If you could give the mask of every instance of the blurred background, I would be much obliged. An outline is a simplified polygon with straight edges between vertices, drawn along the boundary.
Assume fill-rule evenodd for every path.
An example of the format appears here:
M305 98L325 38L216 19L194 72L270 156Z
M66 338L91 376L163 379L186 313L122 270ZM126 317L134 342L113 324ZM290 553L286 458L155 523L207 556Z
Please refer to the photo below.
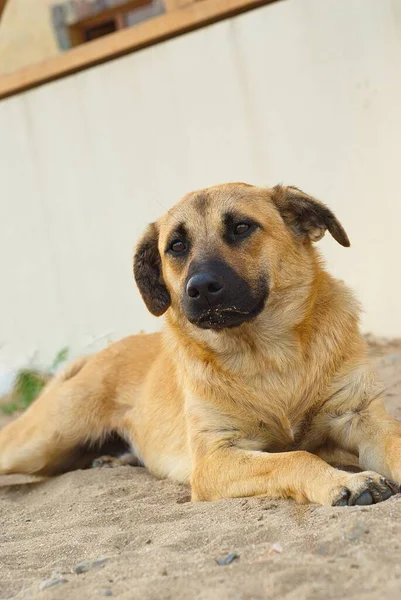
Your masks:
M147 313L132 280L132 249L144 227L192 189L232 180L265 185L293 184L327 203L336 213L350 236L352 247L345 250L328 237L319 244L332 272L352 285L364 307L363 330L378 336L401 337L400 223L401 121L401 0L67 0L0 0L0 392L17 368L29 364L49 365L65 346L70 357L95 350L127 334L161 329L162 323Z

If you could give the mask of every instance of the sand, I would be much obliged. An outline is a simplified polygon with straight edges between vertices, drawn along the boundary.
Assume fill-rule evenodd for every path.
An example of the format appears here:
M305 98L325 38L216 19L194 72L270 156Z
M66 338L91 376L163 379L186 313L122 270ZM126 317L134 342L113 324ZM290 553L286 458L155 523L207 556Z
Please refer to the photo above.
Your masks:
M314 505L300 506L291 501L273 501L260 498L227 500L208 503L190 503L188 488L174 483L155 479L145 469L126 466L113 469L96 469L73 472L45 481L19 476L0 476L0 598L40 598L46 600L76 600L109 597L144 600L267 600L279 598L288 600L367 599L400 599L401 593L401 496L396 496L381 504L369 507L327 508ZM401 420L401 343L379 343L372 344L372 355L378 359L378 368L387 387L386 401L391 412ZM233 552L239 555L230 564L219 566L215 561Z

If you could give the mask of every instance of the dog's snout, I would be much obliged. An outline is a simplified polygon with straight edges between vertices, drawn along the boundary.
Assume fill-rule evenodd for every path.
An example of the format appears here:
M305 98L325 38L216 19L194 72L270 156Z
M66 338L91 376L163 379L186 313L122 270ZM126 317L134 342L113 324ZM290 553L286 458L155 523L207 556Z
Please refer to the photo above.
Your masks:
M188 282L186 291L188 296L192 299L207 303L211 306L218 304L222 300L224 292L224 280L217 275L212 273L201 273L192 276Z
M264 306L267 295L267 287L263 281L259 282L256 288L258 295L254 297L248 282L227 263L218 258L190 263L188 270L188 274L182 290L182 307L189 322L203 329L220 329L239 326L243 322L252 318L260 312Z

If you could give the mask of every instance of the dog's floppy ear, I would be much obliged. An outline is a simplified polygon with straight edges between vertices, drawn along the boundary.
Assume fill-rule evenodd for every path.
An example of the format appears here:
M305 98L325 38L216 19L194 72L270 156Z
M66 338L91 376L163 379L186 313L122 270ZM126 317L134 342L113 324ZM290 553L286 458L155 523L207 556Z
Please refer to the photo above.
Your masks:
M158 249L158 230L156 224L152 223L148 227L137 245L134 256L134 277L142 297L149 311L156 316L161 316L169 308L171 301L170 295L165 285L162 273L161 258Z
M297 236L305 239L308 238L312 241L319 241L324 235L327 229L336 241L344 247L349 247L350 243L347 234L342 226L330 209L318 200L306 194L297 188L290 186L277 185L272 190L273 194L272 198L275 205L284 221L293 231Z

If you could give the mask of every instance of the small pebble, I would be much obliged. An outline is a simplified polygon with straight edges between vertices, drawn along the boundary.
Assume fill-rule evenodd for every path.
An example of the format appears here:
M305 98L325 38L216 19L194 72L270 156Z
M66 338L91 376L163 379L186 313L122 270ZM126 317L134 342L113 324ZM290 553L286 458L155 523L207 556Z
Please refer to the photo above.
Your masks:
M365 534L369 533L369 530L364 522L357 522L357 523L351 530L347 535L348 540L352 541L357 540L358 540Z
M51 587L61 584L67 583L67 579L63 578L52 578L50 579L44 580L40 582L39 587L40 591L42 591Z
M108 589L106 589L105 591L104 589L103 595L106 596L112 596L113 594L112 590Z
M73 571L73 572L77 574L81 574L95 569L102 568L106 563L109 559L105 558L99 558L101 559L97 559L90 561L78 563L78 564L74 566Z
M228 565L236 559L239 559L239 555L236 552L232 552L230 553L224 557L223 557L216 559L216 563L220 566L224 566Z

